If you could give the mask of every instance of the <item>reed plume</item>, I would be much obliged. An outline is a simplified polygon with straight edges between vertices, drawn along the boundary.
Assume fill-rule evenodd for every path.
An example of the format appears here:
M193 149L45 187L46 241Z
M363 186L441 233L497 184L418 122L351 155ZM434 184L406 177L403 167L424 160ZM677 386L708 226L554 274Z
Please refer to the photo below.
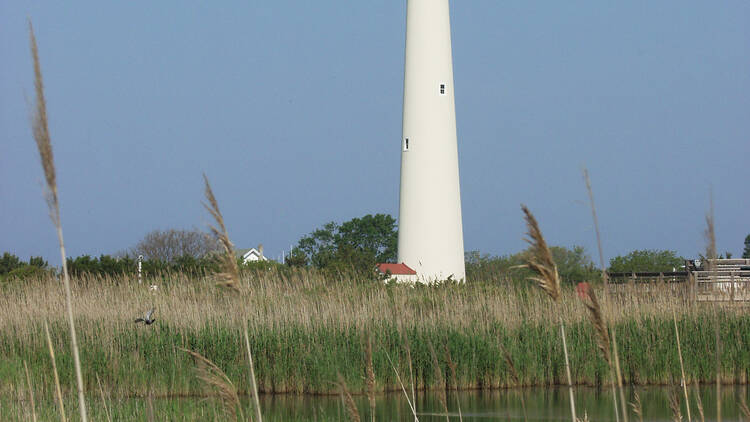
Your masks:
M643 415L642 404L638 393L637 390L634 394L634 401L629 403L634 412L636 416L638 416L640 422L643 422Z
M549 295L552 300L556 302L559 300L561 291L559 274L550 250L543 236L536 219L526 206L522 205L522 209L524 213L527 226L527 238L525 239L530 245L529 253L526 258L527 262L520 267L528 268L538 275L534 277L529 277L529 279L535 281L540 288Z
M178 348L192 357L196 367L196 375L204 384L209 389L213 391L215 395L220 401L226 413L230 416L232 420L236 420L239 412L239 416L244 420L244 416L236 388L226 374L214 363L200 354L188 349Z
M587 168L583 168L583 174L590 203L593 221L597 240L600 267L604 288L604 297L605 303L609 303L609 279L604 261L603 251L595 204L593 191ZM612 330L611 342L614 354L614 368L612 367L611 359L607 359L610 369L610 374L614 369L620 396L620 407L622 411L624 421L628 422L628 414L625 402L624 390L620 368L616 329ZM616 419L619 420L617 399L615 393L613 384L613 397ZM607 350L606 354L609 355L609 340L607 339L605 350ZM605 329L604 333L606 334L608 325L601 318ZM599 344L600 350L603 345Z
M214 219L216 225L209 224L209 229L222 246L224 253L220 258L221 267L222 271L215 276L219 279L218 285L239 291L239 270L234 250L234 245L229 238L222 214L207 177L204 173L205 196L208 203L203 203L204 207L207 209Z
M549 248L543 236L536 219L527 207L522 204L521 207L524 214L527 227L527 238L525 239L530 245L529 252L526 257L526 264L521 266L528 268L538 275L535 277L529 277L555 302L559 302L561 294L560 279L557 268ZM564 324L562 319L562 315L558 315L563 345L566 373L569 392L569 396L572 422L577 421L570 368Z
M683 418L681 412L681 406L680 402L679 393L675 390L673 390L669 393L668 393L670 409L671 409L674 422L682 422Z
M705 215L706 227L704 234L706 242L706 247L705 256L707 260L706 264L709 271L714 270L714 261L717 257L714 211L713 196L711 193L710 200L710 205L709 212Z
M49 129L41 68L36 40L32 24L29 20L29 27L30 45L33 61L35 80L35 104L32 115L32 132L39 152L40 158L46 181L45 196L51 218L56 228L61 256L64 286L66 294L66 305L71 339L79 402L79 409L82 422L88 422L84 392L84 386L75 327L72 309L72 296L69 276L67 268L66 257L60 213L58 190L56 183L56 173Z
M346 386L346 382L339 372L338 377L338 382L340 389L340 393L344 401L347 413L350 421L355 422L360 422L360 417L355 403L351 395Z
M601 352L602 356L610 367L612 370L612 364L610 352L610 338L608 333L608 329L603 317L601 308L596 295L593 289L589 287L585 291L585 295L588 300L583 300L584 305L589 311L591 321L597 335L597 345Z

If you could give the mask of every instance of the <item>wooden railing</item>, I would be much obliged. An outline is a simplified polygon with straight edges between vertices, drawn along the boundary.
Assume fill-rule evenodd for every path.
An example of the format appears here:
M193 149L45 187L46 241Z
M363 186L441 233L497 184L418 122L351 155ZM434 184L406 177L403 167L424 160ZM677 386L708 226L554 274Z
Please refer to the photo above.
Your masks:
M750 302L750 260L716 260L711 262L716 270L699 270L692 267L690 271L676 272L651 272L609 273L610 287L614 294L626 295L633 294L635 287L640 294L667 290L673 295L690 301L707 302Z
M724 301L739 302L750 301L750 270L731 270L719 269L715 271L696 271L692 273L694 280L696 301Z

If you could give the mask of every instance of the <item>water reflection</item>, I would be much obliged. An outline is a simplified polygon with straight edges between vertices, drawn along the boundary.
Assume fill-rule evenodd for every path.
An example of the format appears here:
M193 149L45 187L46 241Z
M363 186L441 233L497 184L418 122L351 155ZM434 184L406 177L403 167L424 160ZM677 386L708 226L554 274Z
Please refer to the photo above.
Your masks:
M459 420L459 405L463 420L546 421L556 421L571 420L567 388L534 388L518 390L448 392L449 420ZM348 421L345 405L339 396L312 396L266 395L261 398L265 421ZM580 419L585 414L593 421L616 421L611 390L600 390L593 388L577 387L575 391L576 409ZM672 421L668 398L671 389L664 387L644 387L638 389L645 421ZM375 413L377 421L413 421L413 416L403 393L388 393L377 397ZM423 422L447 420L437 394L418 394L416 407L419 420ZM740 411L737 403L741 395L750 400L745 386L725 386L722 390L722 413L724 421L739 421ZM715 420L716 402L715 389L711 386L703 386L699 389L706 420ZM371 420L367 397L354 397L363 421ZM696 402L696 391L694 387L689 390L693 420L701 420ZM634 401L634 390L628 389L625 396L628 401ZM686 421L686 410L683 402L682 415ZM680 398L684 401L683 391L679 389ZM633 410L628 406L631 416Z

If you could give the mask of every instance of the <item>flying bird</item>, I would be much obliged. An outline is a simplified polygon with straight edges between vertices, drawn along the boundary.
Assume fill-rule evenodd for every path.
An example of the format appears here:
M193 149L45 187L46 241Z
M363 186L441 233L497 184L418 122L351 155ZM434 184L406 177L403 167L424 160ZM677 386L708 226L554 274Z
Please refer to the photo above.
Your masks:
M155 308L153 307L145 313L144 318L136 318L135 323L143 322L146 324L144 325L149 325L153 324L156 320L156 318L152 318L153 312L154 314Z

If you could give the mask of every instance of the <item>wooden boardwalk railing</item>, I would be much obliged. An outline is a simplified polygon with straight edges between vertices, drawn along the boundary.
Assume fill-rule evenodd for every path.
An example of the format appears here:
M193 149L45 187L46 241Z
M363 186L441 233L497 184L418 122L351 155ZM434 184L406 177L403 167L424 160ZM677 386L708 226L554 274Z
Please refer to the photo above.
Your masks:
M698 266L696 261L688 261L685 266L688 271L676 272L609 273L610 285L613 293L627 294L628 291L632 292L632 287L636 286L639 291L646 293L652 290L661 289L668 289L675 295L701 302L750 302L750 259L718 259L704 261Z
M724 301L739 302L750 301L750 270L742 270L732 271L719 270L715 271L697 271L693 273L695 288L696 301Z

